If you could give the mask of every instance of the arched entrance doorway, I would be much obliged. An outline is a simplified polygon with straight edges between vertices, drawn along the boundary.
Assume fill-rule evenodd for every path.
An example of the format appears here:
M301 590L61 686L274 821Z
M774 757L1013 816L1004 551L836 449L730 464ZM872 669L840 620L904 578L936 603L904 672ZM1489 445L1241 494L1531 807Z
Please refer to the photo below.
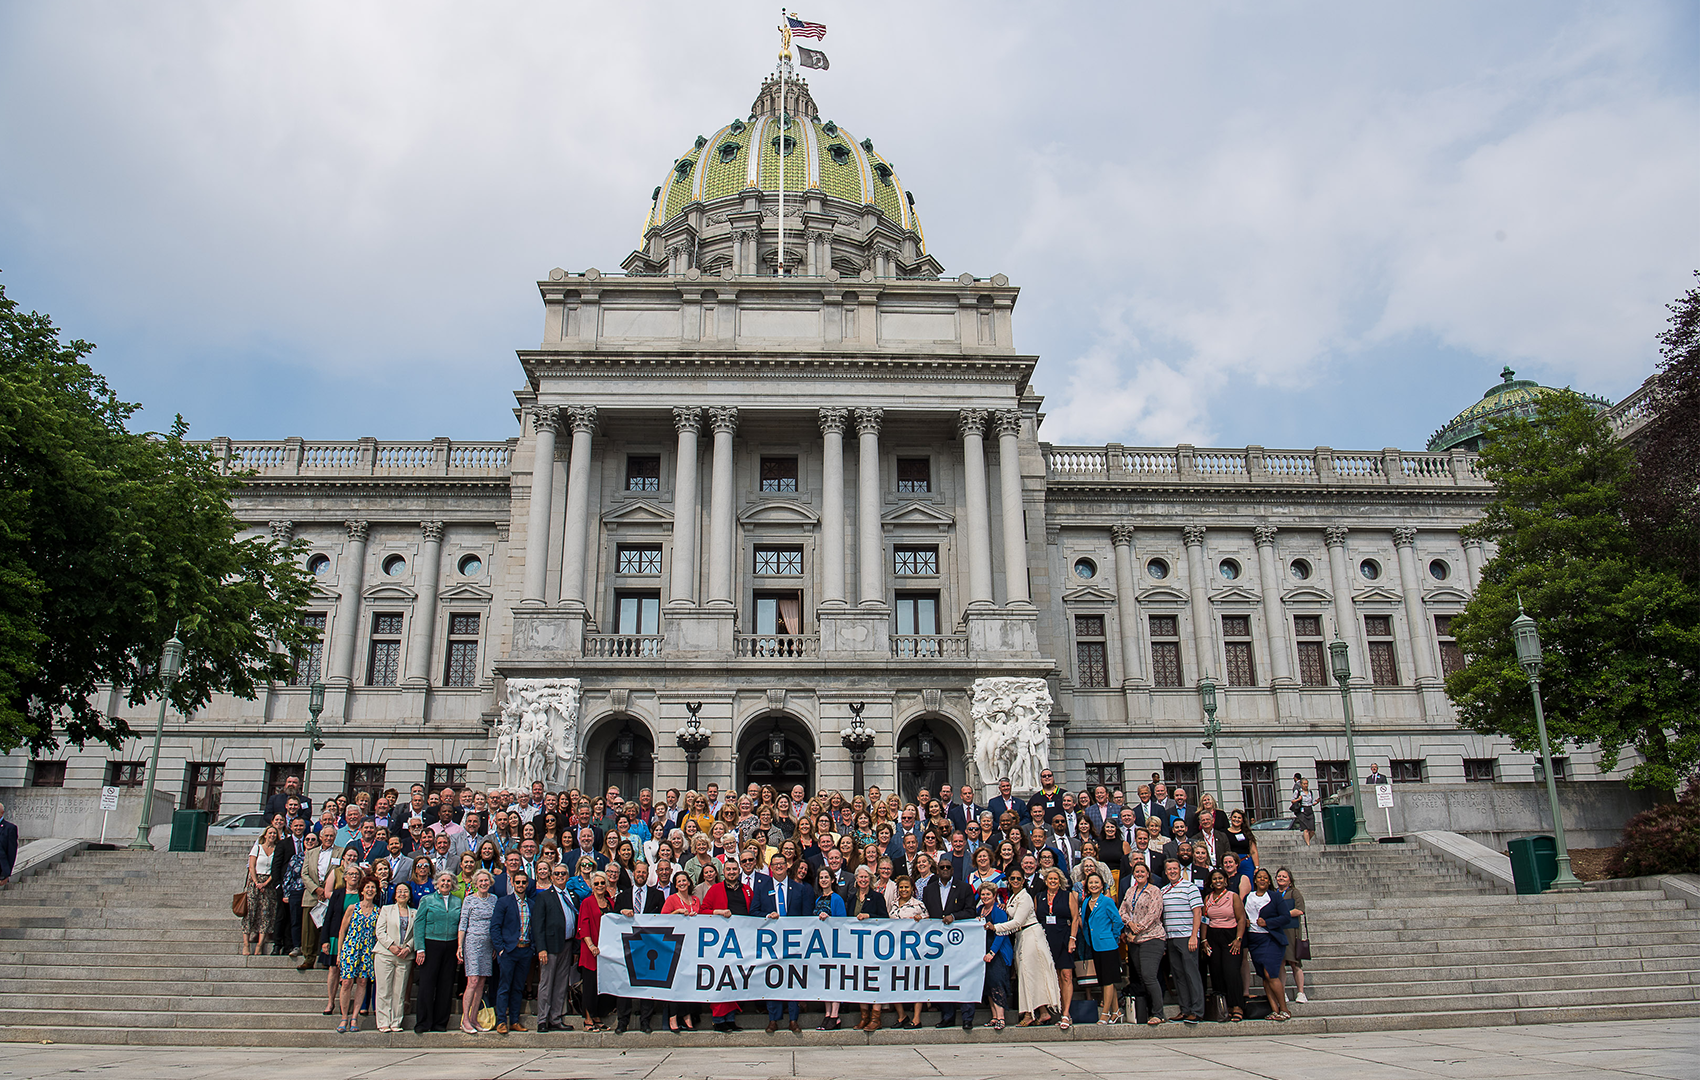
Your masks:
M787 715L775 713L752 721L746 728L740 740L738 750L739 772L737 788L742 792L751 782L774 785L779 791L787 791L796 784L802 784L806 791L813 793L812 770L815 744L812 735L802 723Z
M966 781L966 755L962 742L953 724L939 718L923 717L906 724L897 745L897 792L905 802L913 801L923 787L936 797L944 784L959 786Z
M617 786L626 799L635 799L641 788L654 787L654 743L646 725L636 718L615 716L598 725L587 744L586 761L586 791L597 795L610 786Z

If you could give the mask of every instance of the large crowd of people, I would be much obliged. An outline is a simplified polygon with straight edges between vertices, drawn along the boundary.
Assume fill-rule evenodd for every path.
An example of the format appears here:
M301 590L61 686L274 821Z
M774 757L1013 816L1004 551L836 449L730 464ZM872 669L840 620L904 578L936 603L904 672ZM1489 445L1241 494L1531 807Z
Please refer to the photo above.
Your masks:
M359 1031L370 1015L378 1031L444 1032L455 1026L469 1034L536 1031L628 1031L635 1015L640 1031L739 1030L741 1014L766 1012L766 1031L801 1031L800 1003L793 1001L686 1003L599 994L596 969L603 914L668 914L691 918L771 914L889 920L981 918L986 925L984 996L976 1001L858 1005L857 1030L920 1027L924 1004L937 1010L939 1027L973 1028L984 1007L990 1027L1288 1019L1287 970L1305 1002L1298 929L1305 904L1290 869L1264 866L1247 816L1152 777L1132 798L1103 786L1068 793L1045 771L1038 792L1019 797L1006 779L983 805L972 788L921 790L911 802L874 787L854 796L750 784L746 791L641 791L629 802L620 792L459 790L360 793L314 805L293 778L265 807L271 820L249 854L243 952L297 957L299 972L325 971L325 1016L336 1018L339 1032ZM839 1003L826 1002L818 1031L842 1027Z

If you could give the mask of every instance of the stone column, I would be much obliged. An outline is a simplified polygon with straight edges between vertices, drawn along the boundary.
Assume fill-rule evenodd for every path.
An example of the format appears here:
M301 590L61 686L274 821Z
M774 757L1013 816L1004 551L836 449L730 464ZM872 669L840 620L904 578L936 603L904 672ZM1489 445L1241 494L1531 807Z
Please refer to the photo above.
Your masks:
M554 405L535 406L532 413L535 440L523 582L522 604L543 604L545 599L556 434L560 426L560 409Z
M984 445L984 433L987 417L985 410L966 409L959 411L958 422L964 450L966 480L965 484L966 500L965 544L968 561L968 602L970 606L992 605L993 601L989 532L989 516Z
M587 535L590 519L589 492L593 433L597 420L596 406L574 405L566 410L572 432L567 485L565 522L562 548L561 605L585 610L584 582L586 565Z
M1114 557L1115 582L1121 637L1124 685L1144 685L1146 681L1139 639L1139 618L1136 593L1136 567L1133 547L1134 529L1132 525L1119 524L1111 526Z
M1484 562L1484 551L1483 542L1478 539L1464 539L1463 545L1466 574L1469 587L1472 592L1479 588L1482 566Z
M442 521L424 521L421 525L423 543L416 567L417 599L410 628L404 684L429 685L432 645L435 633L435 620L440 578L442 542L444 526Z
M1206 567L1203 547L1206 530L1204 526L1194 524L1184 526L1182 531L1187 553L1190 602L1196 658L1196 675L1199 679L1208 675L1220 682L1220 675L1214 667L1215 656L1214 649L1215 634L1211 625L1211 610L1208 601L1208 572Z
M1347 643L1354 682L1367 681L1366 657L1361 646L1345 545L1348 529L1342 526L1329 526L1323 532L1328 551L1333 595L1333 613L1339 637Z
M339 563L339 586L341 590L333 633L331 662L326 682L344 687L351 685L357 643L360 636L359 623L369 522L362 520L345 521L348 541Z
M674 497L673 542L669 605L695 607L699 567L696 532L699 514L698 445L702 409L694 406L674 406L673 415L678 435Z
M859 438L859 448L857 505L858 521L857 536L860 604L883 606L885 602L883 579L883 532L880 519L879 434L884 410L875 406L856 409L855 415Z
M1407 526L1394 528L1393 533L1401 580L1401 588L1415 666L1416 680L1419 685L1438 683L1432 628L1423 605L1420 572L1415 554L1416 528Z
M849 418L849 410L844 408L821 408L818 414L823 437L823 492L820 553L823 571L821 605L842 605L848 602L845 566L845 529L843 433Z
M1254 528L1254 537L1258 556L1267 652L1269 656L1272 685L1290 685L1293 681L1289 657L1285 616L1280 594L1282 582L1279 563L1275 551L1276 526L1261 525Z
M995 417L999 439L1000 498L1001 502L1006 590L1006 603L1010 605L1030 605L1026 535L1018 440L1021 418L1020 410L1005 410L997 413Z
M734 471L733 439L738 420L737 407L722 406L709 408L710 425L714 435L710 498L708 604L728 608L736 606L733 591L733 573L735 516L733 511Z

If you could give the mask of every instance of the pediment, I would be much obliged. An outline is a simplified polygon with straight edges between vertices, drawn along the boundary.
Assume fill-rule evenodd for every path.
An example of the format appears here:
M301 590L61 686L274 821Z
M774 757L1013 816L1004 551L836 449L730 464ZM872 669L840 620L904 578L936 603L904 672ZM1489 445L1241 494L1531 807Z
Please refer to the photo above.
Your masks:
M911 500L883 514L881 520L883 525L890 526L902 525L907 526L929 526L942 529L954 527L956 523L954 517L929 504Z
M372 586L362 592L362 600L375 601L398 602L411 602L417 598L417 593L414 589L398 585L384 583Z
M740 513L738 519L741 524L788 525L816 525L819 521L819 515L807 506L794 500L768 500L752 504Z
M1237 585L1231 585L1211 595L1212 602L1254 602L1260 602L1261 598L1259 593Z
M1084 585L1078 588L1064 593L1063 598L1064 603L1112 603L1116 601L1116 596L1112 591L1096 585Z
M312 587L312 595L314 599L329 602L335 602L341 599L341 592L327 587L315 581Z
M461 583L440 591L438 595L440 601L479 601L488 602L494 599L493 594L488 590L476 585L468 583Z
M1282 601L1288 603L1332 603L1332 597L1327 593L1317 588L1310 586L1298 586L1282 594Z
M673 518L671 512L656 503L646 500L635 500L609 511L602 515L601 521L605 524L641 525L648 524L672 524Z
M1457 588L1450 586L1440 586L1424 594L1424 602L1459 603L1466 603L1470 598L1469 594Z
M1385 586L1377 585L1354 594L1354 600L1358 602L1374 602L1378 601L1397 602L1402 602L1403 598L1399 592Z
M1187 602L1187 596L1175 588L1168 586L1158 585L1147 589L1139 593L1137 598L1139 602L1144 603L1156 602L1161 603L1165 602L1182 603Z

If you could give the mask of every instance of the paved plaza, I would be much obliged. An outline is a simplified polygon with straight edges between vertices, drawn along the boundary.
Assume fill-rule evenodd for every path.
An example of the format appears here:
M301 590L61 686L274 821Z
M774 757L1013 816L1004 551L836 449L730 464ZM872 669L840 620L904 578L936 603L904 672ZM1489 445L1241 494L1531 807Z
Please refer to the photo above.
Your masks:
M737 1048L685 1052L663 1049L569 1051L501 1050L494 1036L489 1050L336 1049L336 1036L328 1033L323 1050L250 1050L226 1048L121 1048L8 1043L0 1053L0 1080L68 1080L102 1076L132 1080L231 1080L286 1075L292 1080L556 1080L593 1077L597 1080L755 1080L773 1077L872 1080L949 1077L959 1080L1036 1080L1043 1077L1187 1080L1262 1078L1269 1080L1431 1080L1520 1077L1561 1080L1641 1077L1682 1080L1700 1077L1700 1021L1696 1019L1441 1029L1341 1035L1303 1035L1224 1039L1192 1038L1107 1043L1085 1040L1059 1043L833 1048Z

